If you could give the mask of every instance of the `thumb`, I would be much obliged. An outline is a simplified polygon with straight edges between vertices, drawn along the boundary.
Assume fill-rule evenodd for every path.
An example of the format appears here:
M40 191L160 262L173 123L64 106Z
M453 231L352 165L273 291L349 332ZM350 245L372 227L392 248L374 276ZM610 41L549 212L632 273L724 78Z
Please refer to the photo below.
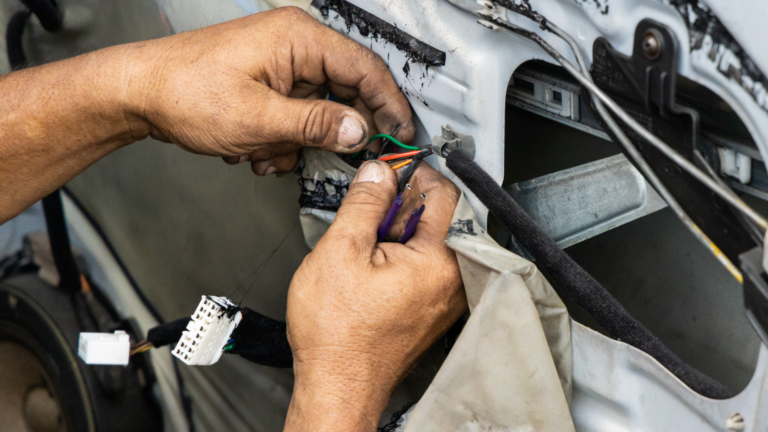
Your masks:
M397 194L397 180L394 172L385 162L375 161L369 161L362 165L351 185L331 226L323 239L330 242L341 241L353 243L360 254L372 251L377 242L377 229L385 217Z
M262 108L260 114L261 119L259 123L262 133L266 132L266 141L270 143L283 142L291 142L328 151L349 153L360 150L367 143L369 132L367 123L361 114L349 107L338 103L326 100L314 100L290 98L271 91L273 97Z

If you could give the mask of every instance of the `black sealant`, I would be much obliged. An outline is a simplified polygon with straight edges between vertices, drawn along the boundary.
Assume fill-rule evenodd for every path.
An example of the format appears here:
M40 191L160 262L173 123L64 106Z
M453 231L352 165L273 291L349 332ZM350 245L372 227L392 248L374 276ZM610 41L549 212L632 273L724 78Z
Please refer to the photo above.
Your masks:
M409 61L423 64L428 67L445 65L446 59L446 53L421 41L370 13L344 0L314 0L313 5L318 8L323 17L327 19L331 10L337 13L344 21L349 31L353 25L357 27L360 34L365 37L370 37L375 40L382 39L395 45L397 49L405 53Z

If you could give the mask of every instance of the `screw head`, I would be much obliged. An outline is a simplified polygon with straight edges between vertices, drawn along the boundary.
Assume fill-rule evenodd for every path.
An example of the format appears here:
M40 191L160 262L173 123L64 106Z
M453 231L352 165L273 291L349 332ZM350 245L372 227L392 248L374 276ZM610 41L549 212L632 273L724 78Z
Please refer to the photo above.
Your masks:
M644 34L642 42L642 48L643 52L647 58L653 60L657 59L660 55L662 51L662 41L659 33L653 29L650 29Z

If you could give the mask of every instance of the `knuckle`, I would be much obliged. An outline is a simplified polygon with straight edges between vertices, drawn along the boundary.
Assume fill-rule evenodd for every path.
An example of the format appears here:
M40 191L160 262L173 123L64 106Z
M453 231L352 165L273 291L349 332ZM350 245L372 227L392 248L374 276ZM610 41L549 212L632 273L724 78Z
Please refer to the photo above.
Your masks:
M341 205L348 204L359 206L364 206L368 205L373 206L377 206L385 204L386 198L381 195L371 183L358 183L354 188L350 188Z
M305 19L309 17L309 14L301 8L294 6L287 6L283 7L277 8L277 12L282 16L289 19Z
M301 132L302 140L306 145L313 146L318 146L324 143L330 129L331 123L328 119L328 108L326 104L322 103L313 103L306 111L302 118Z

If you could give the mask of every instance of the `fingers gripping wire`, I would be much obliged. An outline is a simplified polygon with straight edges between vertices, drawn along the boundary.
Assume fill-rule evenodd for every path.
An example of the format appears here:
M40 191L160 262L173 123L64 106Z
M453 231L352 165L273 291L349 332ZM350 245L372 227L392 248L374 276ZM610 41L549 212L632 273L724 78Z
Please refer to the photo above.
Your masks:
M379 159L384 153L386 148L390 141L390 140L385 138L382 141L381 147L378 155ZM393 131L388 135L395 136L400 129L402 124L398 124Z
M411 193L413 189L409 183L418 165L427 157L432 154L432 149L426 149L414 153L410 159L392 166L392 169L397 169L405 167L401 172L400 181L398 187L398 194L384 219L380 225L377 232L377 238L379 242L385 241L386 237L390 230L402 206L405 199L405 195ZM422 190L417 178L416 180L420 192L416 207L411 214L407 222L403 232L398 242L405 244L415 233L416 228L425 209L423 202L426 198L426 194ZM379 160L392 161L404 156L400 155L392 155L397 157L385 157Z
M536 33L518 27L495 15L484 15L498 25L537 43L583 85L589 90L593 97L594 106L609 128L646 177L692 234L719 260L740 283L743 279L739 270L701 230L690 218L656 175L631 141L606 109L606 105L623 121L638 134L714 192L719 195L755 223L764 229L768 226L768 222L745 203L731 190L701 171L697 167L640 125L598 87L592 81L586 62L576 41L567 33L541 16L510 9L537 21L543 29L548 30L562 39L571 47L578 64L579 70Z

